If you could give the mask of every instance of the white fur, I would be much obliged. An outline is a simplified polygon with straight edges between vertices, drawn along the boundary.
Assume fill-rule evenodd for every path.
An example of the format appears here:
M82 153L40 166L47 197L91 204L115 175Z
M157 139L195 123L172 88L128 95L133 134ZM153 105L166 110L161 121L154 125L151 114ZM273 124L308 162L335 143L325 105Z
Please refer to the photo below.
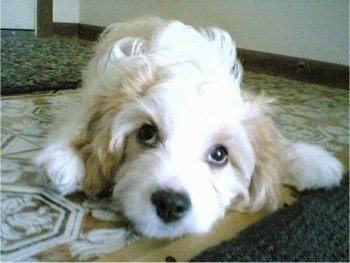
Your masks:
M225 115L219 116L214 107L211 113L205 110L210 104L199 99L197 107L193 106L190 99L193 95L188 93L186 87L180 97L178 88L174 94L174 89L162 87L159 93L153 93L152 99L158 103L152 103L146 98L141 105L137 103L132 108L125 111L126 117L122 111L121 115L126 125L130 123L136 124L135 120L144 121L152 115L152 119L164 121L158 125L164 127L169 137L163 147L156 151L151 150L146 154L126 156L125 163L118 172L116 180L118 182L114 190L114 196L116 200L124 200L121 204L125 213L145 235L161 237L173 237L189 233L206 233L217 219L223 216L232 199L238 195L247 196L247 191L254 164L254 155L247 138L239 125L232 125L232 121ZM164 187L184 191L190 195L193 209L184 220L176 224L170 225L161 221L154 212L153 206L149 200L152 193L158 188ZM219 132L214 130L227 131L230 135L236 132L235 142L226 142L230 144L236 143L236 154L242 153L242 156L237 156L237 161L242 159L241 163L237 164L242 171L230 166L215 171L204 162L205 155L208 150L208 146L214 143L207 140L214 140L207 135ZM118 134L118 128L125 132L123 123L117 120L118 125L113 133ZM129 136L130 144L137 144L135 136ZM166 109L167 118L160 116L164 111ZM229 136L221 140L233 140ZM203 111L206 111L206 115L199 114ZM194 112L187 112L190 107Z
M341 179L342 165L332 156L319 148L305 144L291 144L278 134L264 109L263 103L247 99L241 95L240 84L242 76L242 69L236 57L236 46L227 33L217 28L196 30L178 21L166 21L155 18L110 25L103 34L95 55L85 73L84 78L82 109L67 126L67 130L49 144L38 157L37 163L44 168L51 181L65 194L78 190L82 183L88 186L85 191L104 190L103 182L112 176L115 183L112 197L120 206L125 214L143 235L155 237L175 237L190 233L199 234L208 232L216 221L224 215L227 209L254 211L268 204L275 209L281 183L290 184L300 190L318 187L327 187L338 185ZM166 224L157 214L150 197L158 189L167 189L187 193L192 206L180 220ZM160 142L154 149L141 144L137 135L140 128L144 123L156 125ZM208 155L212 145L221 144L227 148L229 159L228 163L220 168L208 163ZM85 167L94 167L93 174ZM88 158L84 159L81 155L82 150Z
M79 156L69 145L65 144L57 143L53 143L43 150L40 154L36 160L36 164L43 167L46 171L47 175L51 181L54 186L58 190L64 195L70 194L75 192L80 189L85 170L84 165Z
M324 187L336 186L339 185L342 175L343 169L342 164L329 153L318 147L313 145L302 143L297 143L293 145L295 152L290 152L290 155L286 157L290 164L290 175L283 180L285 184L293 186L300 191L307 189L314 189Z
M36 165L44 169L48 178L53 186L64 195L68 195L82 189L81 184L84 176L85 170L83 162L80 156L73 148L71 144L79 135L79 130L84 119L80 108L76 106L76 115L71 116L66 113L68 109L63 109L62 116L59 117L60 121L64 120L66 123L54 131L52 131L48 139L49 142L34 160Z

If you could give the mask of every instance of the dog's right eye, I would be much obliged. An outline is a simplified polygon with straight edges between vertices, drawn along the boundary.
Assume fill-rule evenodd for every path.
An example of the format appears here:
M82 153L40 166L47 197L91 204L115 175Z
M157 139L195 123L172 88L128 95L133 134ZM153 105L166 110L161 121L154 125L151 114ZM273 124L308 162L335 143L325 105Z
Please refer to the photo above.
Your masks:
M139 129L138 136L138 137L141 143L147 146L151 147L155 147L158 141L158 134L157 129L153 126L149 124L145 124Z
M221 167L225 165L228 161L228 154L227 150L223 145L217 144L212 147L209 153L208 158L207 160L209 164L214 165L218 167Z

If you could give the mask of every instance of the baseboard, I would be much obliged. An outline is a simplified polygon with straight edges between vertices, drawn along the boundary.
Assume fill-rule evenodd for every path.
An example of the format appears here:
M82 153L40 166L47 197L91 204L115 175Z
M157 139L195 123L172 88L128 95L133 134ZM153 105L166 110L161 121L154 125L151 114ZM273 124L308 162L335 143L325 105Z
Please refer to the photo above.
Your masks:
M53 35L59 36L74 37L78 36L79 24L73 23L53 23L52 26L52 31Z
M79 38L92 41L96 41L105 28L103 27L91 25L83 24L79 24L78 35Z
M242 49L238 49L238 56L244 68L250 71L269 74L307 82L331 87L349 90L349 66L342 65L318 61L308 59L261 52Z
M17 29L1 28L1 37L21 37L25 38L30 37L35 37L35 31L30 29Z
M238 56L245 70L289 78L330 87L339 88L349 90L349 66L335 64L307 59L267 53L243 49L238 49ZM81 39L95 41L102 32L105 27L83 24L57 23L53 23L53 27L55 35L76 36Z
M82 24L72 23L59 23L55 22L52 26L53 31L53 35L60 36L73 37L77 37L81 39L93 41L96 41L104 29L104 27L95 26L93 25Z

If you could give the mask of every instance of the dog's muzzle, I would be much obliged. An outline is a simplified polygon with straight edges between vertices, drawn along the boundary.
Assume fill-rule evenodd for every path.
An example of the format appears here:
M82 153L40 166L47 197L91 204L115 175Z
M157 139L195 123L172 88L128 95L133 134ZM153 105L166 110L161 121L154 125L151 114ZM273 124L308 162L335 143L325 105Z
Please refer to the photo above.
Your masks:
M171 190L162 190L164 189L154 192L151 197L151 200L156 209L158 216L166 223L170 223L178 220L184 217L186 213L191 207L191 201L187 194L182 192L178 192Z

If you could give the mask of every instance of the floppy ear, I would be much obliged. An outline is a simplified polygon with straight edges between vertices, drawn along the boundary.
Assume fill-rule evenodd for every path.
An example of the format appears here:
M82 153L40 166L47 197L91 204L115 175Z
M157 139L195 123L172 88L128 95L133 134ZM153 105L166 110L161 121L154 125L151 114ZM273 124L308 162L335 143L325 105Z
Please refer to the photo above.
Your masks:
M256 159L255 170L252 176L249 192L250 197L249 202L245 204L243 210L250 211L255 211L263 207L267 207L272 209L276 209L279 203L281 192L281 181L283 170L283 154L285 147L288 147L288 143L284 137L277 130L271 118L267 116L271 111L269 105L272 101L262 97L258 97L249 102L249 104L243 124L248 134L249 139L253 147Z
M107 196L111 193L111 188L113 185L113 176L114 172L117 168L119 163L122 158L122 151L116 155L109 154L105 154L102 158L98 155L94 149L94 143L83 143L79 149L81 155L85 166L85 175L83 183L83 188L84 192L89 198L96 199L101 198Z
M113 151L110 150L109 145L111 138L111 131L113 120L118 113L123 95L116 98L103 98L103 97L96 99L94 104L89 108L86 124L79 139L74 142L73 145L80 154L85 166L85 174L83 184L83 190L88 197L95 199L108 195L111 187L113 186L114 176L116 170L122 161L124 152L124 146L125 138L124 134L119 134L118 143L115 144Z

